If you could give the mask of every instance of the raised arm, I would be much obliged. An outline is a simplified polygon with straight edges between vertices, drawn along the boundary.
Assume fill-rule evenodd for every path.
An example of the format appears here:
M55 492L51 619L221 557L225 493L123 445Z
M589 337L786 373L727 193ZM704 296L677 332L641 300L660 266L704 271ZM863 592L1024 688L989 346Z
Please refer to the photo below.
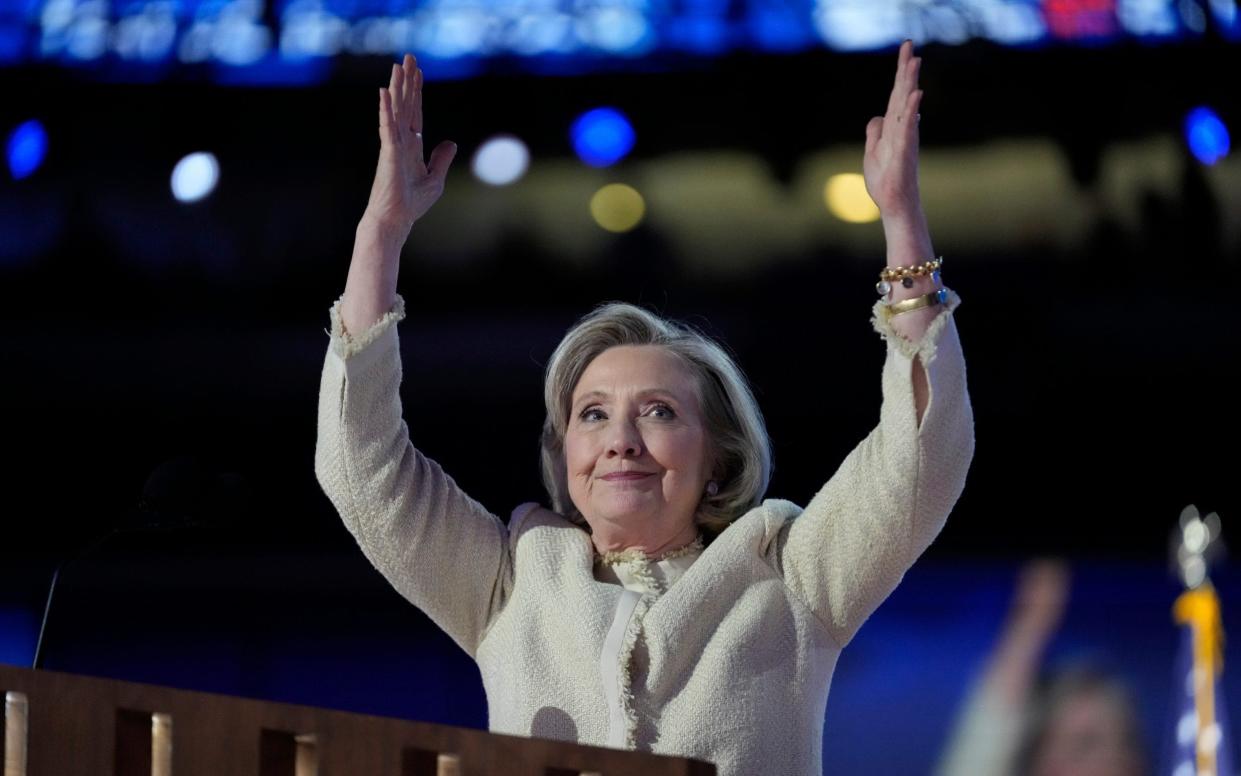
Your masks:
M471 655L503 600L511 577L505 528L501 521L468 496L436 464L413 447L403 418L399 393L402 369L396 325L404 316L404 301L395 293L400 250L413 225L439 197L456 146L441 142L426 165L422 159L421 73L408 55L401 67L394 66L389 87L380 94L380 157L370 200L359 226L345 294L332 308L330 340L321 380L315 465L317 479L368 558L399 592L422 609Z
M787 584L812 608L842 647L866 618L896 586L909 567L937 535L962 490L974 447L972 414L966 384L965 366L952 314L960 300L949 291L945 303L887 317L883 306L938 290L936 279L918 277L911 288L894 282L890 299L875 305L875 327L888 343L881 384L883 397L878 424L850 454L798 517L788 522L777 542L778 562ZM896 78L885 115L868 123L864 169L868 190L882 213L889 267L921 264L931 259L931 242L922 210L917 177L918 148L917 115L922 93L916 88L919 63L908 41L901 46Z
M980 676L975 682L958 714L954 730L935 772L940 776L1002 776L1013 771L1020 737L1045 652L1060 626L1069 596L1070 576L1067 564L1057 560L1035 560L1022 569L1004 626Z
M354 249L341 308L342 321L346 331L358 336L378 321L395 303L400 254L415 222L424 215L443 193L446 174L456 153L456 144L445 140L435 147L428 162L424 162L422 93L423 76L413 57L407 54L401 65L393 65L388 88L379 90L379 132L381 147L375 176L367 207L357 228Z
M919 114L923 93L918 87L921 59L914 56L912 42L906 40L900 48L894 85L887 104L885 115L872 118L866 128L866 141L863 169L868 192L879 209L885 235L887 266L893 268L918 265L935 258L926 218L922 207L918 182ZM892 329L907 340L916 343L922 338L939 310L933 306L903 313L891 319ZM893 282L890 301L898 302L923 296L940 287L931 277L917 277L909 287ZM919 420L925 411L929 399L926 377L922 369L916 369L914 375L914 392Z

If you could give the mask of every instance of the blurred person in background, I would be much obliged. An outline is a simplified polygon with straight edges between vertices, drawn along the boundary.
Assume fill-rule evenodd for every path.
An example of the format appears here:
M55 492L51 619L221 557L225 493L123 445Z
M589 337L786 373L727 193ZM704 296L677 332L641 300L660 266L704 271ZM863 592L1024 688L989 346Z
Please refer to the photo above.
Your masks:
M918 182L919 60L904 43L886 113L867 124L864 181L883 218L887 252L872 323L887 345L879 422L805 508L764 496L771 471L770 442L751 388L727 351L697 331L628 304L605 304L572 327L553 354L546 373L541 469L552 507L519 506L507 524L469 497L410 441L400 402L401 362L396 325L405 315L396 284L402 247L415 224L439 198L456 147L443 141L423 160L422 74L411 56L395 66L379 105L380 158L368 206L359 224L344 295L330 310L330 340L321 381L315 475L369 559L399 591L449 634L480 665L492 731L691 757L714 762L721 776L819 773L827 689L841 650L939 532L963 487L975 444L964 362L952 314L960 299L943 287L921 204ZM807 385L797 401L825 401L811 374L832 356L830 341L806 350ZM511 467L530 463L492 459L487 438L478 438L479 465ZM841 289L823 288L823 304L840 304Z
M1040 677L1044 655L1062 621L1070 590L1070 572L1064 561L1038 560L1024 566L1001 634L959 716L954 733L937 769L937 776L1142 776L1147 773L1147 757L1134 701L1126 687L1116 678L1089 666L1072 666Z

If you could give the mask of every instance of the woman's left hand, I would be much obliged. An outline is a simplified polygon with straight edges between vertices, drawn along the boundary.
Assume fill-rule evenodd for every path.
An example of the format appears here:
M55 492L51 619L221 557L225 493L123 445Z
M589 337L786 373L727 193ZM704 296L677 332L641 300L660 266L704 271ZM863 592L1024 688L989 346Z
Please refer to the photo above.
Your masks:
M885 115L872 118L866 128L866 141L863 170L867 191L885 219L894 218L899 219L920 215L921 207L918 180L918 156L919 150L918 113L923 93L917 86L921 59L913 56L913 43L907 39L900 47L897 72Z

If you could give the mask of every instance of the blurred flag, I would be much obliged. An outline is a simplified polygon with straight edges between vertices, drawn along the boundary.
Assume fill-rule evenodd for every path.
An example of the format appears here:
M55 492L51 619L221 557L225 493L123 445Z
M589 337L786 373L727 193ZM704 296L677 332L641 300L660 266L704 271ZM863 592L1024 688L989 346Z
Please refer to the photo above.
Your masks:
M1181 627L1181 641L1174 675L1176 683L1174 698L1176 717L1170 762L1164 772L1170 776L1234 776L1231 739L1220 679L1223 668L1223 648L1224 638L1218 597L1209 581L1205 581L1178 596L1173 608L1173 618Z

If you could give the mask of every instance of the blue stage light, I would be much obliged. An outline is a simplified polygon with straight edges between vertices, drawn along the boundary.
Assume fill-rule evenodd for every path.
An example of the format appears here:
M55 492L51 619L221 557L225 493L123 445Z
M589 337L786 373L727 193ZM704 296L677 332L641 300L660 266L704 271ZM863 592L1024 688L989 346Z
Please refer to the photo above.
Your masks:
M619 110L604 107L591 110L581 115L573 124L570 131L571 140L576 153L587 164L596 167L607 167L625 157L633 148L636 137L633 127L625 116Z
M38 120L31 119L16 127L10 135L6 145L6 156L11 176L15 180L21 180L33 174L42 163L46 154L48 143L46 131Z
M1185 136L1191 152L1203 164L1212 165L1227 155L1230 149L1230 140L1227 127L1216 113L1208 107L1198 107L1190 112L1185 121Z
M814 42L813 37L798 14L783 3L755 2L749 12L747 22L752 39L760 50L776 52L791 52L801 50L812 46Z

